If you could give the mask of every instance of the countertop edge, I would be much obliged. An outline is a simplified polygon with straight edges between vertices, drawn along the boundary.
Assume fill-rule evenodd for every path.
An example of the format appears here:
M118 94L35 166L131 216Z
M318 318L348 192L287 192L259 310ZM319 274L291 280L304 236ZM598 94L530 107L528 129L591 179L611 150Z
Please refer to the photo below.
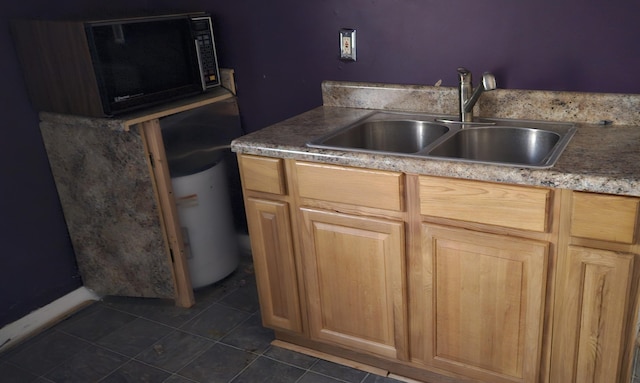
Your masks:
M553 168L545 169L532 169L433 159L402 159L403 165L399 166L396 157L385 155L362 155L355 153L334 152L327 150L306 151L300 148L273 147L259 146L234 142L231 149L238 154L254 155L297 160L381 170L401 172L409 174L427 175L530 186L565 189L580 191L640 197L640 184L637 179L618 178L557 172Z
M457 161L341 151L311 148L304 145L311 139L339 127L358 120L376 111L371 109L336 106L321 106L234 140L231 145L232 150L237 153L257 155L400 172L411 174L428 175L541 187L559 188L581 191L632 196L640 196L640 126L601 126L597 124L579 124L577 132L554 167L550 168L524 168Z

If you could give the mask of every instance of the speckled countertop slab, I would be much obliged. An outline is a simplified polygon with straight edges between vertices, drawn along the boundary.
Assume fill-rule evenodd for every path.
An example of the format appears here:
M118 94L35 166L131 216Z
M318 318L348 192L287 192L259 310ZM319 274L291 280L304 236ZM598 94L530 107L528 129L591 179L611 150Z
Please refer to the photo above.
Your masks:
M476 106L475 114L484 117L511 118L574 122L579 129L554 167L547 169L533 169L421 158L317 149L306 147L308 141L356 121L378 110L408 111L438 114L457 114L457 92L456 88L403 85L325 82L322 86L324 105L233 141L232 148L235 152L394 171L536 186L542 186L614 194L640 196L640 95L508 90L499 89L484 94Z

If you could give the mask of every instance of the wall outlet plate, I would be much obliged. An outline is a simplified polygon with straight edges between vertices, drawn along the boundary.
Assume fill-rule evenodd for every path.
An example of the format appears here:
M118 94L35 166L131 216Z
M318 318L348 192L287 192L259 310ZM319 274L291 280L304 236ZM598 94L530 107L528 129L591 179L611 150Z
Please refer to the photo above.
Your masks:
M342 28L339 32L340 54L340 59L347 61L356 61L356 30L348 28Z

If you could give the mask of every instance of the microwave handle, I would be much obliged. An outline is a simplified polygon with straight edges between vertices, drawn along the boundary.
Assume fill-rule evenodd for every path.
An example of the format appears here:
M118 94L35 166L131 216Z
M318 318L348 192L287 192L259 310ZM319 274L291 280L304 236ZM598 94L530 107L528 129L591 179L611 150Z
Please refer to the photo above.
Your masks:
M204 71L202 63L201 53L199 44L197 39L194 40L195 45L197 58L201 84L202 91L206 91L206 85L204 77Z

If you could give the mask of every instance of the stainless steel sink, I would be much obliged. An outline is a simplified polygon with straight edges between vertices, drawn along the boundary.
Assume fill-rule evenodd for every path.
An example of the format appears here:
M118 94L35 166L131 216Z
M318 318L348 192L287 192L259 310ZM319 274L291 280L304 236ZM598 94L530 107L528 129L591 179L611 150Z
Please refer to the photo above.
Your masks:
M555 132L541 129L502 126L494 126L490 127L473 127L460 130L432 150L428 152L429 156L461 159L466 161L499 163L532 166L542 166L552 159L553 150L561 139L561 135Z
M393 153L417 153L448 132L450 128L444 125L426 121L411 119L399 119L381 119L364 121L341 129L308 144L313 147L328 148L341 148L346 150L369 151Z
M309 147L336 150L368 152L417 157L534 168L548 168L555 164L575 132L574 124L523 120L492 119L486 118L476 123L461 123L445 116L440 116L386 112L377 112L360 121L332 132L307 143Z

